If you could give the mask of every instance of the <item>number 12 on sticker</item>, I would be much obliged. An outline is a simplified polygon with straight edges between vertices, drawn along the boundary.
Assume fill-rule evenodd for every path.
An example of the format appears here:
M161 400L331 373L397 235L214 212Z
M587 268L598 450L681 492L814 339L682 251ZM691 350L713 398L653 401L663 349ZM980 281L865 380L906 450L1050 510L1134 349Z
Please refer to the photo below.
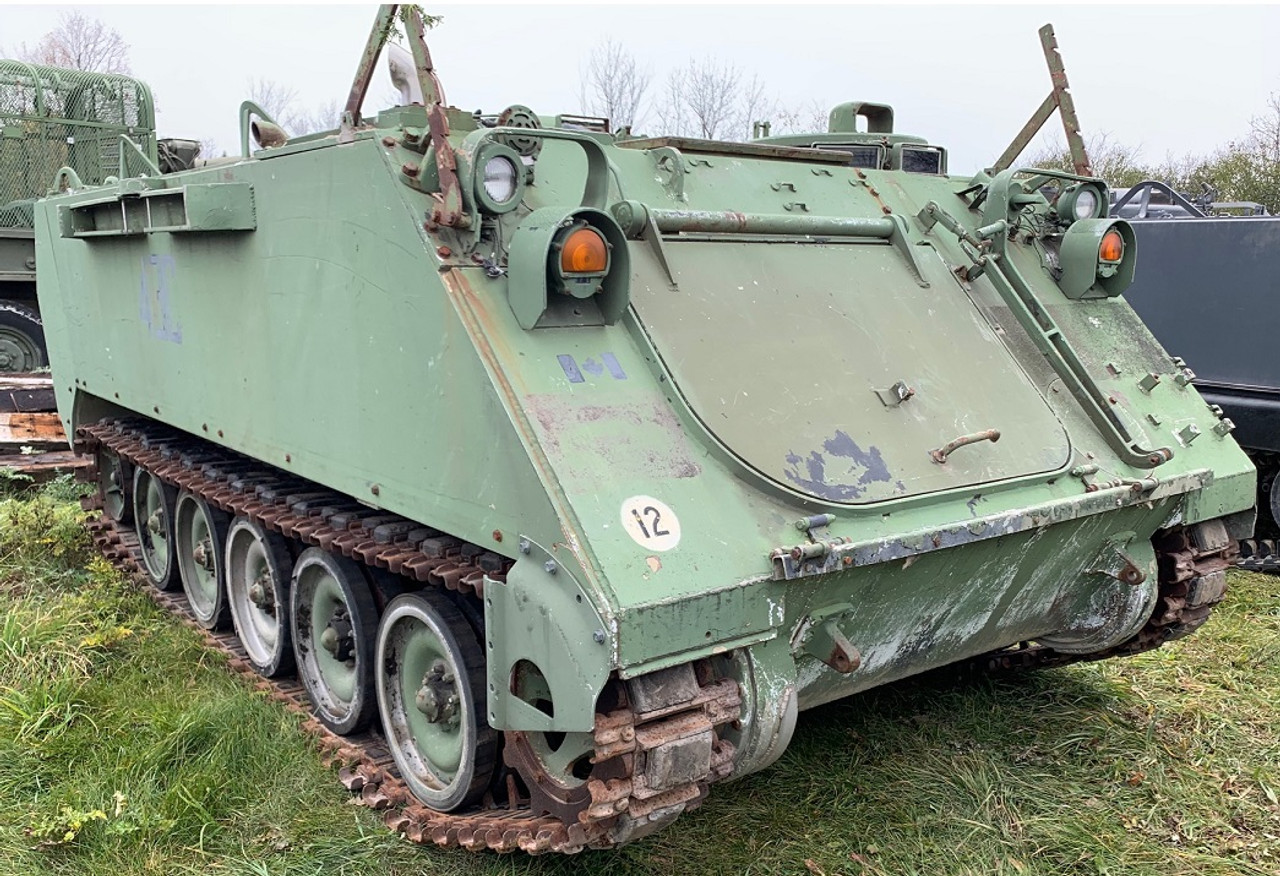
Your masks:
M621 508L621 522L630 537L644 549L659 551L667 551L677 546L681 531L677 516L670 507L658 499L648 496L633 496L623 502Z

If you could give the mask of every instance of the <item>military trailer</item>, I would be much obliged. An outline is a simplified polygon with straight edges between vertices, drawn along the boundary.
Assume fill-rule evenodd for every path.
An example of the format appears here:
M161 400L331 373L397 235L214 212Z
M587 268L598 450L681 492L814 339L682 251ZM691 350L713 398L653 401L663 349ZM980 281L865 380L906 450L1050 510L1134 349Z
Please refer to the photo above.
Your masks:
M1258 522L1256 537L1242 543L1242 566L1268 571L1280 571L1280 419L1280 358L1275 355L1275 338L1280 312L1280 221L1255 204L1193 203L1161 182L1147 181L1127 192L1112 207L1113 215L1132 213L1130 221L1142 252L1141 264L1125 297L1160 341L1194 368L1196 389L1235 425L1234 436L1259 469Z
M63 168L71 169L78 184L95 186L128 173L122 136L156 163L154 107L149 89L141 82L126 76L83 72L0 59L0 372L28 372L48 364L35 287L34 201L45 195Z
M614 138L605 119L541 115L518 103L491 115L447 106L414 8L379 10L338 131L291 140L250 104L242 108L243 159L229 166L124 180L44 199L35 206L39 288L61 415L80 449L96 455L102 517L92 525L108 556L137 567L249 667L310 708L351 789L413 841L534 852L613 847L658 830L703 801L712 785L768 768L788 746L800 711L950 663L1037 666L1139 653L1195 631L1225 594L1225 571L1253 521L1255 472L1222 423L1121 297L1132 279L1137 248L1129 223L1106 217L1106 184L1084 175L1008 169L970 179L945 175L945 149L895 135L887 106L850 103L835 109L832 130L806 145ZM381 48L398 17L404 20L421 102L365 116L361 106ZM848 146L879 150L877 166L852 166ZM1070 192L1051 207L1038 191L1049 176Z

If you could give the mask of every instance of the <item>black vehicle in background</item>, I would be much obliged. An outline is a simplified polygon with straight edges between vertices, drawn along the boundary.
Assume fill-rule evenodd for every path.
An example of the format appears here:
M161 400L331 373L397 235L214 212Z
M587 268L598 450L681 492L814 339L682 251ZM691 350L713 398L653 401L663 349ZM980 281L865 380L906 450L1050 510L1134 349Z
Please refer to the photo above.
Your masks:
M1125 297L1168 351L1185 359L1195 375L1194 384L1210 404L1220 406L1235 426L1234 436L1259 468L1258 522L1254 541L1242 543L1242 566L1280 572L1280 397L1280 217L1271 216L1258 204L1214 202L1210 190L1194 200L1159 182L1148 181L1118 193L1110 214L1131 221L1139 242L1136 276Z

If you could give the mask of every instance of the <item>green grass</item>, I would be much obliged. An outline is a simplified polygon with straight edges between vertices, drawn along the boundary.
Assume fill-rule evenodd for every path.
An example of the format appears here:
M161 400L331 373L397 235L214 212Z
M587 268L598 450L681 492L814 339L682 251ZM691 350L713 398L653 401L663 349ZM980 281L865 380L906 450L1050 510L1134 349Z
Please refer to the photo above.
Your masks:
M0 875L33 874L446 874L553 873L652 874L757 873L816 874L1277 874L1280 862L1280 578L1233 573L1229 600L1195 637L1142 657L959 685L933 676L879 690L804 714L790 750L773 769L715 790L704 807L657 836L618 851L536 859L415 847L389 834L376 814L353 805L287 713L225 670L222 659L94 556L65 483L32 498L0 498Z

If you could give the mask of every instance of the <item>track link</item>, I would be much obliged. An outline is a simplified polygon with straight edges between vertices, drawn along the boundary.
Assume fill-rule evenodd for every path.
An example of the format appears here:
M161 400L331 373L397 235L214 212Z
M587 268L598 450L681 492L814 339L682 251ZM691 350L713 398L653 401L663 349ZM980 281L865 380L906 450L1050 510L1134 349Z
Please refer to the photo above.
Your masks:
M1248 571L1280 574L1280 540L1274 539L1249 539L1241 542L1241 556L1236 563L1237 567Z
M137 534L100 513L91 513L86 525L102 554L161 605L203 636L208 646L227 654L230 668L304 720L302 725L338 772L339 781L361 805L382 812L386 826L413 842L478 850L573 853L589 848L609 848L646 835L700 805L711 784L731 774L735 748L716 729L739 718L742 700L736 683L694 666L681 667L693 684L668 686L675 692L639 707L623 694L621 707L597 714L588 803L573 822L533 810L512 774L507 774L507 801L500 805L489 793L478 810L444 814L420 805L403 781L382 735L377 730L342 738L315 719L305 689L294 679L263 680L253 669L234 631L209 632L194 622L182 591L161 592L147 582ZM481 594L485 580L502 581L512 561L485 549L398 516L371 509L346 496L147 420L104 420L78 429L76 449L92 455L102 446L169 483L187 489L224 511L256 520L267 529L426 585ZM699 775L672 778L651 767L701 734L711 735L709 767ZM99 496L83 501L90 513L102 510ZM96 483L96 471L88 471L84 479Z

